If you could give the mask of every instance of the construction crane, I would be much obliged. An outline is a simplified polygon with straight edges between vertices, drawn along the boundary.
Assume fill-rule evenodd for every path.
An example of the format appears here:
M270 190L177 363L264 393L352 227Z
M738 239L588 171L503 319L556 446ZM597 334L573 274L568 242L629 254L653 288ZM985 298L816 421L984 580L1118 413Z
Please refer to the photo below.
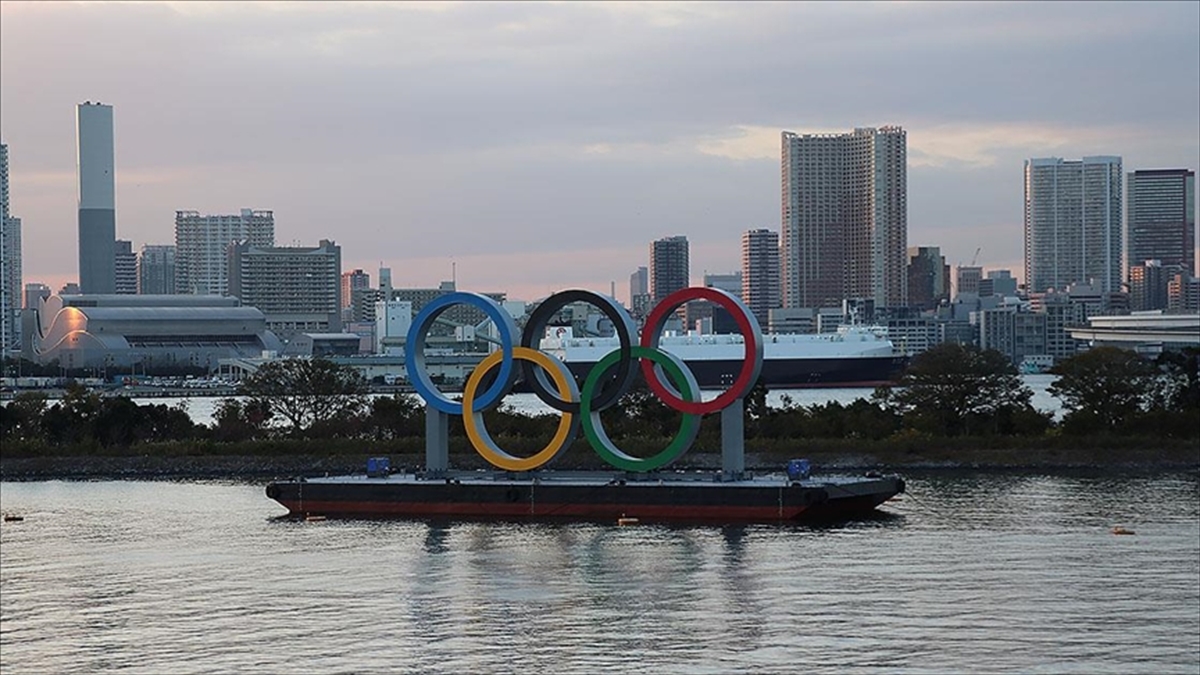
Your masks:
M978 247L975 252L971 261L970 267L976 266L978 256L981 251L981 247Z

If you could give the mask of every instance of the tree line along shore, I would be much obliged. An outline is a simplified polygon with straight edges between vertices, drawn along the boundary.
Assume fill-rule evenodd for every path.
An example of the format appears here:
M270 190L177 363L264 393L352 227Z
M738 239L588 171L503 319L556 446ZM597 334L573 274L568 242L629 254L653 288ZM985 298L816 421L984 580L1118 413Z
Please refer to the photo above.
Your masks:
M802 406L785 399L780 407L767 407L765 387L757 386L745 400L745 442L748 470L778 468L794 457L807 457L819 466L853 469L885 467L1037 467L1200 468L1200 349L1167 352L1150 361L1130 351L1100 346L1058 363L1050 393L1061 400L1064 413L1060 420L1031 406L1032 393L1003 354L946 343L915 357L895 387L880 387L867 399ZM361 471L367 456L390 456L393 465L417 468L423 464L425 412L421 401L409 393L373 398L355 370L320 359L269 362L242 383L237 396L220 400L211 425L195 424L181 406L137 404L125 397L102 397L80 386L72 386L55 402L35 393L22 393L0 408L0 476L7 479L73 477L249 477ZM643 456L661 451L676 433L681 418L640 384L602 415L608 436L625 452ZM501 407L484 415L490 436L511 455L529 455L541 450L559 423L559 414L523 415ZM702 423L696 443L671 469L698 469L720 467L720 421L714 417ZM451 417L450 444L454 467L489 468L470 447L459 417ZM556 468L607 468L583 439L579 439L552 465Z

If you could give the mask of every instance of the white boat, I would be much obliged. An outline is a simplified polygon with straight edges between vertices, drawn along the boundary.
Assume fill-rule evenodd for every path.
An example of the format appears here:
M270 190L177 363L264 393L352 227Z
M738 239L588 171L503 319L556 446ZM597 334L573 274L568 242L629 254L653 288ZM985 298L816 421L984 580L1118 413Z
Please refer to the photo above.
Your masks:
M768 388L824 387L841 386L867 387L895 382L908 360L886 336L886 329L877 326L843 325L836 333L818 334L765 334L761 380ZM727 388L736 378L744 362L745 342L741 334L705 334L690 332L685 334L667 333L660 339L659 347L681 358L690 368L703 389ZM617 337L576 336L570 327L548 327L541 349L562 359L577 377L583 378L591 367L620 344Z

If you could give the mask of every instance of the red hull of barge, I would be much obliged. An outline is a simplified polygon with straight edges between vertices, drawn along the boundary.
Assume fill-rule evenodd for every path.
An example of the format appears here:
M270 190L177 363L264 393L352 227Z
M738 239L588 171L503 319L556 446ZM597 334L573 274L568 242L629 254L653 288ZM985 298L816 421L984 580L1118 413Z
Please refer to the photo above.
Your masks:
M544 481L481 477L469 474L459 478L428 480L409 475L384 478L347 477L279 482L267 486L267 495L284 506L292 516L380 518L425 518L571 520L612 521L623 517L652 522L780 522L848 519L870 515L876 507L904 490L904 482L896 477L841 478L824 481L792 482L782 478L757 478L730 482L671 480L630 483L598 476L590 480Z

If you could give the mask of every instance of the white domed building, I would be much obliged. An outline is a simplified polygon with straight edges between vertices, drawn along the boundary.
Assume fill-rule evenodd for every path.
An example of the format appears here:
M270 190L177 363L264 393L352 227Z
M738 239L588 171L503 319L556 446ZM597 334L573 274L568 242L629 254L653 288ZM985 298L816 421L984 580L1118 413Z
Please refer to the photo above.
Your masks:
M47 364L55 361L68 370L83 368L133 368L151 370L157 367L200 367L215 371L221 359L259 357L265 352L279 352L283 347L277 336L267 328L264 314L254 307L242 306L236 297L201 295L101 295L51 296L42 300L38 309L31 344L34 358L40 363Z

